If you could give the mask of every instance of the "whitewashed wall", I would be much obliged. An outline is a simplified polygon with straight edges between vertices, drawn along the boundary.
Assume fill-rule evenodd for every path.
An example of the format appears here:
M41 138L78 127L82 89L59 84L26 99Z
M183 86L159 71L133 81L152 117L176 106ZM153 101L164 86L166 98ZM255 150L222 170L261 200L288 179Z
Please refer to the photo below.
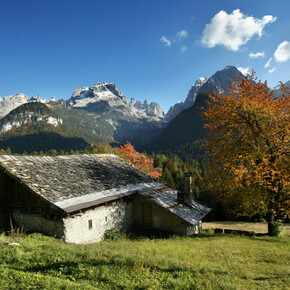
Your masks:
M85 213L76 214L70 217L63 219L64 225L64 231L65 241L71 243L76 243L80 244L97 242L103 240L106 229L107 230L111 229L126 230L133 226L133 222L132 201L128 202L118 202L107 205L101 206L89 211L83 212ZM91 220L92 225L92 229L89 229L89 220Z

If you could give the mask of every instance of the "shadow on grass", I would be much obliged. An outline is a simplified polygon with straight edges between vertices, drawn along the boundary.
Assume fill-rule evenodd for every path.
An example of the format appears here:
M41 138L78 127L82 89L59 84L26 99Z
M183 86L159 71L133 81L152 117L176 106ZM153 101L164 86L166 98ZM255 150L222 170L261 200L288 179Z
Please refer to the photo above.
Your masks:
M245 277L241 277L242 279L247 280L263 281L271 280L282 279L286 277L280 276L277 277L261 277L253 278Z
M209 231L206 231L200 234L196 234L191 236L181 235L177 235L163 231L151 229L139 229L141 230L136 230L128 232L126 235L126 239L131 240L140 240L144 239L155 240L161 239L159 240L170 239L174 239L195 238L205 238L214 237L213 233Z
M81 280L90 280L92 279L104 282L110 281L102 275L102 267L112 268L112 273L114 272L118 273L120 270L124 270L124 267L127 268L128 272L132 272L136 271L135 266L141 265L143 269L149 269L150 272L156 272L162 274L172 274L174 278L176 278L186 272L192 274L204 274L210 272L215 275L228 275L228 271L222 271L215 269L202 268L196 269L185 267L168 265L168 267L149 263L145 261L140 261L133 257L129 258L127 257L120 261L120 256L116 255L117 256L108 256L103 259L98 260L80 261L77 262L73 261L63 261L48 263L45 265L37 265L25 267L20 269L16 267L8 267L15 270L32 273L41 273L48 276L57 277L60 275L66 278L70 278L74 277ZM87 272L88 269L92 267L101 270L99 271L92 273L91 271Z

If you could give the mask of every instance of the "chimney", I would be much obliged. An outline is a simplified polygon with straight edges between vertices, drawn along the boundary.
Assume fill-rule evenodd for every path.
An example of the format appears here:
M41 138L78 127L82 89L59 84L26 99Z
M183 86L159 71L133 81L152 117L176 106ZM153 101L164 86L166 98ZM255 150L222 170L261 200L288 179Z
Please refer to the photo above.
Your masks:
M183 192L178 192L177 194L177 198L180 203L183 203L191 207L192 207L193 194L192 193L192 178L190 173L185 173L184 190Z
M192 178L190 173L185 173L185 177L184 192L184 201L183 199L184 204L188 205L188 206L192 207L193 194L192 193Z

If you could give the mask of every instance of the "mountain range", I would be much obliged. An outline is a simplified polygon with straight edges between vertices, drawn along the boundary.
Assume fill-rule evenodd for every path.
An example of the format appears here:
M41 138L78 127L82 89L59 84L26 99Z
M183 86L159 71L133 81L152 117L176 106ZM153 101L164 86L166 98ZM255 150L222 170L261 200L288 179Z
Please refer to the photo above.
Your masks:
M67 100L56 100L52 98L48 100L43 100L38 96L31 98L23 94L11 95L0 100L0 149L10 147L13 152L18 153L54 149L58 150L83 149L88 145L95 142L105 142L118 144L130 141L136 148L152 152L165 152L169 149L177 151L185 144L190 144L205 136L203 124L198 112L198 107L202 105L208 94L215 92L228 94L229 90L228 84L233 82L236 77L243 77L239 70L232 66L228 66L208 78L200 77L190 89L184 102L179 102L170 108L166 115L163 110L155 101L150 103L146 101L142 102L133 98L129 101L113 83L99 82L90 87L82 87L74 90L72 96ZM281 94L281 88L277 86L275 94Z

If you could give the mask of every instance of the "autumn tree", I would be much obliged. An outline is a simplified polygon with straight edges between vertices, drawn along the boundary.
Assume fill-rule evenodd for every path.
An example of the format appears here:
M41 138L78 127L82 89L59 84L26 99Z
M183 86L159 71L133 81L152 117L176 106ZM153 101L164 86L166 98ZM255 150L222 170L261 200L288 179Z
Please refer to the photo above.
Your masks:
M93 143L85 149L89 153L96 153L100 154L105 153L114 153L114 148L108 143L101 142L99 143Z
M157 178L161 176L160 169L155 167L154 166L154 161L153 159L148 157L146 154L140 153L135 150L133 146L129 141L125 145L121 145L119 149L114 152L126 161L131 164L137 169L146 173L152 177Z
M234 83L230 85L231 91L229 95L215 94L209 97L206 108L201 108L202 113L208 133L208 137L204 143L209 150L209 154L212 166L212 183L213 187L223 202L235 204L235 211L241 214L251 216L258 214L265 216L268 223L268 234L273 236L274 230L273 225L277 216L290 217L289 184L289 105L289 90L282 85L283 94L276 98L268 87L266 82L257 81L253 73L245 78L236 79Z

